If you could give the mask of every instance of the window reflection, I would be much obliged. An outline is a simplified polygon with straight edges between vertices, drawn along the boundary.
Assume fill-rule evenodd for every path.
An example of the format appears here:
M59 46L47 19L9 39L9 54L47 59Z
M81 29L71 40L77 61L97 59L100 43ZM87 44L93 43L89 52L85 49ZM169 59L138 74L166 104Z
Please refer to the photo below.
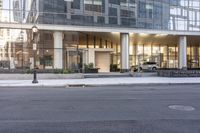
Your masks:
M150 29L171 30L177 30L200 31L200 0L169 0L157 1L131 0L84 0L83 2L80 0L56 0L52 1L44 0L0 0L0 22L21 23L30 23L53 24L64 24L87 25L104 26L104 25L142 28Z

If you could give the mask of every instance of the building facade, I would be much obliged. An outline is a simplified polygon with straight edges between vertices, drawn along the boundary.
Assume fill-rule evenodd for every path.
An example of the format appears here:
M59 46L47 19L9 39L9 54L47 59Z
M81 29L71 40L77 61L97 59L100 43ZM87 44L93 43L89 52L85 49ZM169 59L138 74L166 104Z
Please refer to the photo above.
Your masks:
M200 68L200 41L199 37L200 33L200 0L0 0L0 67L2 69L32 69L34 66L34 58L36 59L36 66L40 69L69 69L77 72L84 67L84 64L93 63L95 67L98 67L100 72L118 71L116 70L126 71L132 66L151 61L156 63L162 68ZM34 57L33 49L33 39L31 27L35 25L39 29L36 56Z

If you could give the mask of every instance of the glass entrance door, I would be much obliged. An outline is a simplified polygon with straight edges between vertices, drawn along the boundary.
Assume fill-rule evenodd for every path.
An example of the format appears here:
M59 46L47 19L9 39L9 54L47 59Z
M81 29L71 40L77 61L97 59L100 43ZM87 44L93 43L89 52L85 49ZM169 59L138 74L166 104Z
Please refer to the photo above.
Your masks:
M80 72L80 70L82 67L82 53L79 49L75 48L70 48L72 47L68 48L67 47L66 54L66 68L74 72Z

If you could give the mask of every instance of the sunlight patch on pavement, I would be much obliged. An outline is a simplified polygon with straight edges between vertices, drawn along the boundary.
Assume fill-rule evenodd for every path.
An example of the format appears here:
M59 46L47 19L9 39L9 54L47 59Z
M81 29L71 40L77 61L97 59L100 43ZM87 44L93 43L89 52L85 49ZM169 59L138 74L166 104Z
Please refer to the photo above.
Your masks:
M194 111L195 109L195 108L191 106L177 105L169 105L171 106L167 106L171 109L181 111Z

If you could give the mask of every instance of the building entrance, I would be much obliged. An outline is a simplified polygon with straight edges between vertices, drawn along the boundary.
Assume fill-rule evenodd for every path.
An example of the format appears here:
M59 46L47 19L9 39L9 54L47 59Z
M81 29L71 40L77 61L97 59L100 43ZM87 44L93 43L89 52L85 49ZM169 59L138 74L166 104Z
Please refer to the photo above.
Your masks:
M80 70L82 67L82 58L83 56L81 50L77 49L78 48L69 47L67 48L65 54L66 52L66 65L65 63L66 68L74 72L80 72Z

